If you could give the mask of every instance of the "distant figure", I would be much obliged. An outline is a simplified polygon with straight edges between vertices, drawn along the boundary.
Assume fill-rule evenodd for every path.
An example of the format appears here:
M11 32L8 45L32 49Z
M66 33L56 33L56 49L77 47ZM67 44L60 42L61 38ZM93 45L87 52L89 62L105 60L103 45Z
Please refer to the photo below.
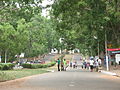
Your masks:
M83 65L86 70L87 65L86 61L84 61L83 64Z
M98 58L95 62L96 73L97 71L98 73L98 69L99 65Z
M67 65L66 59L64 59L63 62L64 71L66 71Z
M94 60L90 60L90 67L92 73L93 71Z
M72 69L72 62L70 62L70 66Z
M65 60L61 60L61 71L64 71L64 62L63 61Z
M81 67L83 70L84 67L83 62L81 62Z
M58 66L58 71L60 71L60 62L61 62L59 58L58 58L57 62Z
M100 58L99 57L98 62L99 66L101 66L102 62Z
M90 64L91 63L87 62L87 66L86 64L88 70L89 70Z
M75 62L73 62L73 68L75 68Z
M77 68L77 62L74 62L73 64L73 68Z
M75 62L75 68L77 68L77 62Z

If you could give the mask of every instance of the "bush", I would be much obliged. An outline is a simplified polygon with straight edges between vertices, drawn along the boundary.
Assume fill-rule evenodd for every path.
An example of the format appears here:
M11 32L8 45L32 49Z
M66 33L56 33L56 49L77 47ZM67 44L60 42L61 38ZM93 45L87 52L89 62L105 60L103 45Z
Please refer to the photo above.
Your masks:
M2 70L2 66L3 67L0 63L0 70Z
M52 63L44 64L22 64L23 68L25 68L36 69L39 68L45 68L53 66L57 63L53 62L50 62Z
M43 64L43 68L47 68L48 66L48 64Z
M2 70L9 70L9 65L5 64L4 66L3 64Z
M0 66L0 70L12 70L15 65L16 64L8 63L1 63Z
M22 64L23 68L32 68L32 65L30 64L24 63L26 64Z

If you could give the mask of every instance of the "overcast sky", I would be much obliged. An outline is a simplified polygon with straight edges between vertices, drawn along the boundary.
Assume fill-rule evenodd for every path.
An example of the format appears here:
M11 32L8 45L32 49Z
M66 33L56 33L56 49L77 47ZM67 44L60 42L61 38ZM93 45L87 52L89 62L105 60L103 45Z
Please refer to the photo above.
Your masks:
M45 7L48 5L52 5L54 2L54 0L45 0L42 2L42 6ZM47 11L51 9L51 6L50 8L44 9L42 11L42 15L45 16L49 15L49 11Z

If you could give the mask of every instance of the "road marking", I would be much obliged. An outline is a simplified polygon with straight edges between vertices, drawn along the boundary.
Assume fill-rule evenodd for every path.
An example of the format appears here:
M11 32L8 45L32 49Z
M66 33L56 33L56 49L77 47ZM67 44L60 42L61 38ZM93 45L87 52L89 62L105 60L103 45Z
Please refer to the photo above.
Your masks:
M68 86L72 87L76 85L71 84Z

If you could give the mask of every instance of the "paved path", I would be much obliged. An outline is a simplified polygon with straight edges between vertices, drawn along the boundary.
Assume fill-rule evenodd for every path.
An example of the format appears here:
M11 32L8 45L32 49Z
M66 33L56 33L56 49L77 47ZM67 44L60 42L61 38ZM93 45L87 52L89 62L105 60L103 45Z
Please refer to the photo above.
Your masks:
M79 69L70 69L66 71L57 72L57 71L34 76L20 80L11 82L9 83L0 84L0 90L120 90L120 78L118 77L111 76L100 73L87 71L88 70L82 70L78 68ZM74 56L74 58L78 57L79 59L79 56ZM77 58L76 60L78 60Z
M24 81L24 80L18 83L11 84L9 87L9 84L6 88L6 86L1 87L0 90L120 90L120 78L115 77L111 76L108 76L100 73L85 71L77 69L73 69L71 70L60 72L48 73L40 75L35 76L27 79L27 80Z
M43 62L44 61L47 63L51 61L51 59L52 61L55 56L55 54L48 54L43 58Z

